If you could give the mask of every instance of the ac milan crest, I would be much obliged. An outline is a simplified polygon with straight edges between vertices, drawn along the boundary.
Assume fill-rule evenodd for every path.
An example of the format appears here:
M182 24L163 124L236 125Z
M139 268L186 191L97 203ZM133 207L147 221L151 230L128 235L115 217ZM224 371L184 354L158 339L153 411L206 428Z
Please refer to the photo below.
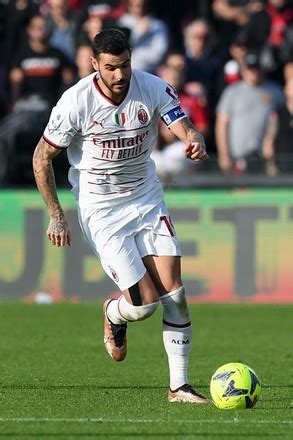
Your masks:
M146 111L142 108L138 111L138 117L139 121L141 124L145 124L148 120L148 115Z
M116 272L113 268L109 266L109 268L111 272L113 279L115 282L119 282L119 278L117 273Z

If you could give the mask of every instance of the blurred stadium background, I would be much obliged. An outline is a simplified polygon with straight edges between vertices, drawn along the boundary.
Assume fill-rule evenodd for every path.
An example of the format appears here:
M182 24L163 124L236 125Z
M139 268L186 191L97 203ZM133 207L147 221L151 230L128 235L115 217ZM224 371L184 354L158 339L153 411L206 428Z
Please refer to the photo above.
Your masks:
M166 199L183 246L183 274L191 300L213 302L293 302L293 281L291 276L293 207L293 12L291 0L224 0L202 1L128 0L97 1L61 0L0 0L0 219L1 248L0 255L0 297L33 300L38 292L48 293L54 301L101 298L116 290L81 236L75 213L75 205L67 184L67 158L59 155L55 164L56 178L61 198L73 228L73 246L67 249L52 249L45 236L47 220L40 196L35 189L31 166L32 151L43 131L52 106L62 91L92 70L89 62L91 37L101 28L117 26L128 34L133 48L133 66L163 77L178 89L183 106L197 127L205 136L210 160L201 166L191 166L180 157L182 145L172 139L163 126L159 127L159 139L154 155L159 175L166 190ZM244 92L240 104L226 96L239 93L235 87L248 85L255 95L246 102ZM231 130L246 142L238 145Z

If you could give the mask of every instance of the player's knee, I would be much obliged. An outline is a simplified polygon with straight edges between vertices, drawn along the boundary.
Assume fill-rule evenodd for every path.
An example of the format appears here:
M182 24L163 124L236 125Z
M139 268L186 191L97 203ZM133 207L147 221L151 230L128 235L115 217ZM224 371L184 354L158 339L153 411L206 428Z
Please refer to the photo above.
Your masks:
M118 305L120 315L128 321L140 321L146 319L152 315L155 311L159 305L159 301L153 303L137 306L134 305L127 302L124 296L121 296L119 300Z
M177 289L162 296L160 300L164 308L163 319L166 324L171 323L169 324L182 325L190 325L189 311L185 295L185 290L183 286Z

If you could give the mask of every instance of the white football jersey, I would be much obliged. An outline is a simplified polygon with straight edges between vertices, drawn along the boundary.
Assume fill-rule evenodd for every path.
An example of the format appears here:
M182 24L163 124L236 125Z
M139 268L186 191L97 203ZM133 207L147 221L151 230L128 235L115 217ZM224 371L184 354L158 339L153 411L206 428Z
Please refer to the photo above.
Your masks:
M157 139L158 121L160 116L168 126L186 116L180 106L177 93L169 84L157 77L141 71L133 70L127 95L122 102L116 104L104 95L98 85L96 72L82 79L72 87L66 90L52 111L48 124L44 132L44 139L50 144L57 148L66 148L70 165L69 180L72 186L72 190L80 206L89 207L97 204L101 207L130 200L142 194L149 193L155 204L162 196L161 185L155 173L155 166L150 156Z

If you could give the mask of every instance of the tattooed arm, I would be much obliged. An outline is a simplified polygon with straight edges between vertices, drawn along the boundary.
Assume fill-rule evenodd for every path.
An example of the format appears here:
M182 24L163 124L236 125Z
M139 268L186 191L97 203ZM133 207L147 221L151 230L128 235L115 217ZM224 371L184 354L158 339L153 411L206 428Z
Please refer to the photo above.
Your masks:
M61 246L70 245L71 241L71 231L63 210L58 199L55 180L54 172L52 164L52 160L60 151L49 144L42 138L41 138L35 149L33 157L33 168L36 182L39 190L46 204L48 212L50 218L50 222L47 231L47 237L54 245Z
M202 134L197 131L191 122L188 118L184 118L170 126L171 131L185 144L184 153L186 157L194 161L207 160L209 156L206 152L205 142Z

